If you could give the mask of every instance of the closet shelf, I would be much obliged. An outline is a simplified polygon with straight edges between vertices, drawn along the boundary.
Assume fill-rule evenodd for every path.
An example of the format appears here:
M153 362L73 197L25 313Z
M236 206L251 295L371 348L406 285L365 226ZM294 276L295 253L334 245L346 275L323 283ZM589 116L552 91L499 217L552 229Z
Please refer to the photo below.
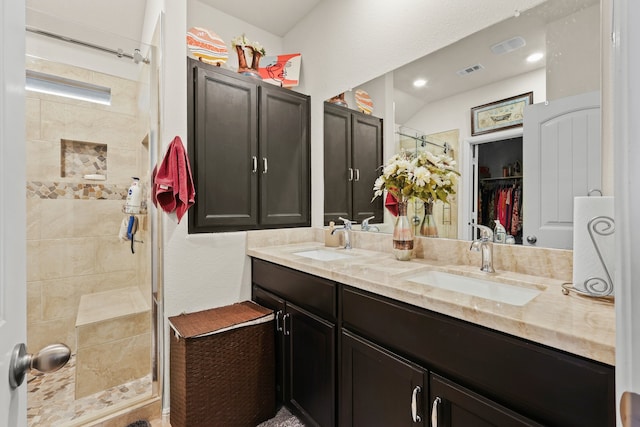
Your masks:
M485 178L481 178L480 181L488 181L507 180L521 179L523 178L520 174L520 176L499 177Z

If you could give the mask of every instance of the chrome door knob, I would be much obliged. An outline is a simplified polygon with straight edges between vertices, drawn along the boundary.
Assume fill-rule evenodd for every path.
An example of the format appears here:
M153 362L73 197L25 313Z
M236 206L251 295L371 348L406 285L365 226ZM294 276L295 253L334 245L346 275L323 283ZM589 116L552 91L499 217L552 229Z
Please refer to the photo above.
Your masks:
M61 344L55 344L47 346L34 355L26 353L26 347L24 343L15 345L12 355L9 368L9 381L11 388L16 388L21 385L27 372L32 369L45 373L56 371L65 365L70 358L71 352L68 346Z
M527 236L526 240L527 240L528 243L532 245L536 243L537 241L537 237L533 235L531 236Z

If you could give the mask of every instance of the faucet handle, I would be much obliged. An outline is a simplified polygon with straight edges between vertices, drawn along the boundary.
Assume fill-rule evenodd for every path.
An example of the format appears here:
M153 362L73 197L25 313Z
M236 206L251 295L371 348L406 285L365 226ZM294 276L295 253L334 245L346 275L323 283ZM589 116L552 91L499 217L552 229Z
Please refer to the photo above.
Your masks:
M350 229L349 230L353 227L351 226L356 223L356 221L352 221L348 219L342 218L344 217L339 217L339 219L343 221L345 230L346 229Z
M362 219L361 227L362 229L367 230L369 227L369 221L375 218L375 216L371 216L367 218L366 217L363 221Z
M486 226L479 224L471 224L471 226L476 228L481 231L480 232L480 237L482 240L486 240L493 241L493 230L490 228Z

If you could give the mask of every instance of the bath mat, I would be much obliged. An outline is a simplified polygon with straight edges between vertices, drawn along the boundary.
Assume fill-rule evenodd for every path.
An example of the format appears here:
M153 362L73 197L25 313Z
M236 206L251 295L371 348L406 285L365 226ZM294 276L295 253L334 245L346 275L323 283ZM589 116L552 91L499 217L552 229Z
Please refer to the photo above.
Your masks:
M144 420L139 420L127 425L126 427L151 427L151 425L148 421Z

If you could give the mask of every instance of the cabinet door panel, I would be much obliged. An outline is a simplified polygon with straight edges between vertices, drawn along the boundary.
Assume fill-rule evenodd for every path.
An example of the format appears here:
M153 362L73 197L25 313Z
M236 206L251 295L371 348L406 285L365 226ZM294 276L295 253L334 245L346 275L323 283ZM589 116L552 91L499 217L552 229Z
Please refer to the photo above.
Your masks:
M310 192L309 114L308 97L299 94L284 92L278 88L271 88L264 86L260 88L260 182L260 220L262 224L269 225L283 224L292 225L310 225Z
M276 401L282 403L288 400L286 385L287 383L285 366L287 366L285 347L282 324L285 311L285 301L282 299L266 291L255 285L252 285L252 300L264 307L274 310L276 321L274 322L275 356L275 366L276 378L275 382L276 388Z
M324 126L324 222L327 226L330 221L338 221L339 217L350 219L352 210L352 183L349 169L352 162L351 153L351 115L349 111L329 104L325 104Z
M352 129L352 154L353 158L352 165L355 171L355 178L353 182L353 219L359 222L371 216L376 217L371 223L383 222L382 197L372 201L374 182L381 172L380 167L382 163L382 121L378 118L354 113Z
M304 415L322 427L335 425L335 406L336 390L335 379L336 375L335 358L336 326L322 319L291 304L287 304L287 313L289 317L286 324L289 334L289 352L290 368L289 375L290 403Z
M192 158L194 178L198 184L194 212L194 227L227 226L249 226L257 224L257 173L253 173L253 156L257 156L257 87L247 82L201 68L197 68L197 72L193 97L195 104L195 153Z
M340 426L347 427L419 426L426 425L425 403L428 392L425 387L425 373L421 368L347 332L342 332L342 367L340 381ZM416 392L416 414L421 420L413 422L411 407L414 389ZM419 393L415 387L419 387Z
M439 398L436 410L437 414L430 414L437 418L437 423L433 423L433 427L498 427L507 426L512 427L541 426L541 425L525 418L444 378L431 373L430 378L430 390L432 402Z

